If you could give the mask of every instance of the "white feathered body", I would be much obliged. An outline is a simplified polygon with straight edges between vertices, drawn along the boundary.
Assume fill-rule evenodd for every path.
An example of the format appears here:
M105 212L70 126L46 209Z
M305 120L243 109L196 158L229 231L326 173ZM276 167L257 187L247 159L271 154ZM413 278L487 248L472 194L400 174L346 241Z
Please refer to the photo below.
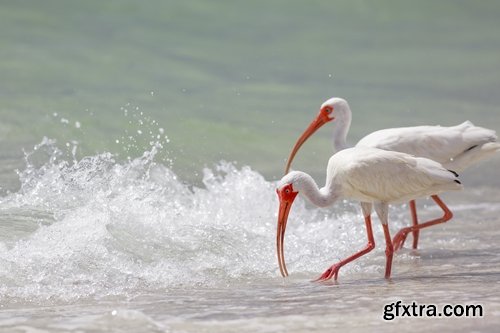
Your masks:
M473 125L469 120L459 125L450 127L434 126L421 126L385 129L374 132L364 137L357 143L356 147L371 147L400 152L431 159L440 163L446 168L459 172L499 151L500 151L500 144L495 131Z
M457 175L451 172L438 163L426 158L416 157L403 153L367 147L355 147L342 150L331 157L328 163L326 183L325 189L335 191L338 196L355 199L364 202L402 202L439 193L445 191L462 189L462 185L457 179Z

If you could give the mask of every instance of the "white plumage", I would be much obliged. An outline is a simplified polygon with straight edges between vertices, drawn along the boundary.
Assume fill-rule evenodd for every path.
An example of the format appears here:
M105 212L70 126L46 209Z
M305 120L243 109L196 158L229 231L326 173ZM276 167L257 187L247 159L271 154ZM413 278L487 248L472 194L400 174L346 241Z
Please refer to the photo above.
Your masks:
M495 131L473 125L469 120L459 125L450 127L434 126L420 126L384 129L376 131L364 137L357 143L355 147L370 147L405 153L430 159L440 163L447 169L460 172L500 151L500 144ZM289 156L285 171L287 173L295 155L304 142L318 129L324 124L334 119L333 139L334 151L339 151L347 148L346 138L350 127L352 115L347 101L341 98L331 98L322 104L317 116L297 141ZM396 250L403 245L407 234L411 231L414 237L413 248L417 248L419 228L445 222L453 216L439 198L435 195L431 197L446 213L438 222L418 224L415 201L409 201L412 214L413 227L401 230L394 239Z
M459 190L463 188L458 180L456 174L446 169L437 162L424 158L414 157L408 154L383 150L369 147L355 147L342 150L331 157L328 164L325 186L320 189L311 177L305 173L297 171L293 171L283 177L278 186L277 192L280 199L280 207L278 216L277 243L278 258L282 275L287 276L287 272L284 260L283 251L284 236L288 214L296 195L300 193L305 196L314 204L322 207L330 205L341 198L349 198L361 201L369 240L366 248L352 256L334 265L321 276L318 280L326 280L337 276L340 267L370 251L374 246L370 215L373 203L383 226L386 240L386 278L390 278L393 248L388 227L388 203L393 202L414 199L419 197L431 195L450 190Z
M366 136L359 141L356 146L374 147L382 149L403 152L422 157L429 158L442 164L447 168L452 169L459 172L464 170L468 167L488 157L500 149L500 143L496 142L497 138L495 131L473 125L470 121L466 121L460 125L448 127L436 126L423 126L409 127L385 129L374 132Z
M461 124L449 127L439 126L420 126L393 128L379 130L365 136L355 146L373 147L386 150L397 151L421 157L429 158L442 164L447 168L455 166L456 171L462 171L469 166L489 157L500 149L498 138L494 130L476 126L471 121L466 121ZM352 116L352 112L346 100L334 97L323 103L320 109L320 113L315 120L322 120L321 125L335 118L333 136L334 150L338 151L347 148L346 139L350 127ZM315 132L308 132L308 137Z
M334 182L336 187L341 187L343 196L362 201L402 202L439 193L448 190L455 190L459 184L455 183L456 176L438 163L429 159L413 157L407 154L364 147L356 147L357 149L350 148L340 151L331 157L328 164L327 178Z

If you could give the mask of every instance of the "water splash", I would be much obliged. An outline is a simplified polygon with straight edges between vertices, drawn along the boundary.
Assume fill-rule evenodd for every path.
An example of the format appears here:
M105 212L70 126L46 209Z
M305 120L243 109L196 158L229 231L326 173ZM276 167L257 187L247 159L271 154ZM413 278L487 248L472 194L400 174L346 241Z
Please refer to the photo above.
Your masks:
M275 192L275 184L247 166L238 169L233 163L221 162L211 169L203 169L203 186L198 187L183 183L169 167L154 161L158 150L155 145L140 157L123 162L117 161L111 153L98 154L69 162L61 158L62 154L53 140L45 139L26 155L27 168L19 173L21 189L0 199L0 215L4 231L0 243L0 299L73 300L77 298L131 294L183 286L214 285L249 279L278 277L274 243L278 203ZM362 247L366 236L355 204L344 202L331 209L312 209L299 197L292 210L285 247L289 271L295 274L307 273L309 278L323 270L335 260L349 254L354 246ZM357 268L353 265L343 271Z

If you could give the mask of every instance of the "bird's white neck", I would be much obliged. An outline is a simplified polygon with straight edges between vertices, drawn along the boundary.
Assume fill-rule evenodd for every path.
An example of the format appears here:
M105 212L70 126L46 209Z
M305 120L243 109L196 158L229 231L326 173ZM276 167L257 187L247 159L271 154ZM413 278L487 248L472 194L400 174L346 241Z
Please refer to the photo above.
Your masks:
M320 207L324 207L332 205L341 196L337 192L334 187L326 185L320 189L311 176L305 173L301 172L296 172L298 175L297 179L295 182L295 186L299 192L306 197L309 201L315 205Z
M334 129L333 132L333 139L334 151L336 152L344 149L349 148L346 142L347 135L350 128L351 121L352 117L350 108L346 103L341 110L336 111L336 118L333 122Z

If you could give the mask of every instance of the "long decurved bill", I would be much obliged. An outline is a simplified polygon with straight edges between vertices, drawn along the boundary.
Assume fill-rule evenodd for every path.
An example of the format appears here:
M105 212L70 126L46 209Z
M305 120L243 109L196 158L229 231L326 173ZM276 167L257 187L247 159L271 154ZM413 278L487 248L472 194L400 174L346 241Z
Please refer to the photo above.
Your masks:
M284 239L287 222L289 213L294 199L298 192L288 192L277 190L277 192L280 202L278 215L276 245L277 243L277 254L280 271L282 276L284 277L288 276L288 270L287 272L284 256Z
M308 127L298 139L295 144L288 158L285 169L285 174L288 173L292 162L297 152L306 140L317 130L326 123L334 119L333 117L331 118L321 109L318 114Z

